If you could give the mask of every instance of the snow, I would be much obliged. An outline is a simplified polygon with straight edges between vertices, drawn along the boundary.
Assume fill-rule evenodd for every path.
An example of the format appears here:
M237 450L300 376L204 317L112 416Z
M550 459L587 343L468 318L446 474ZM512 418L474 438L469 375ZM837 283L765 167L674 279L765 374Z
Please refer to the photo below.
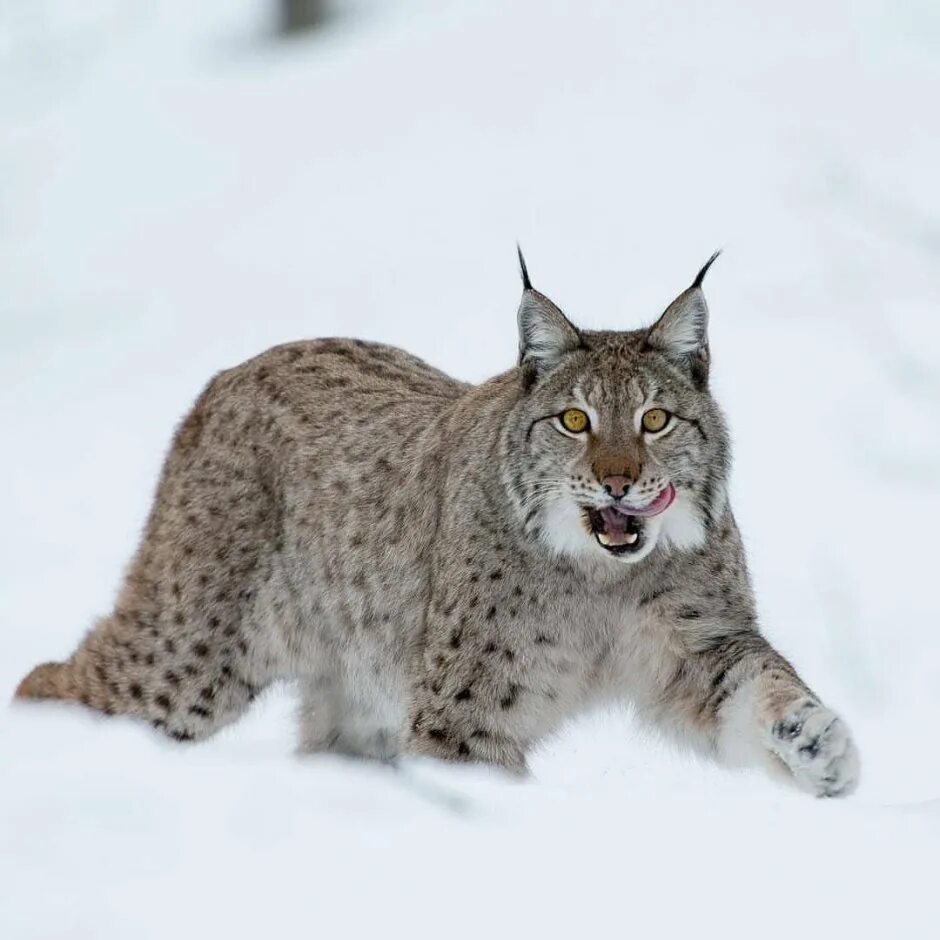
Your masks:
M940 819L940 675L935 534L940 523L940 280L940 54L940 11L930 0L765 4L414 0L340 2L328 29L284 43L273 39L269 4L247 0L140 3L9 0L0 11L0 362L4 456L0 463L0 687L8 692L35 662L66 655L111 599L140 531L171 430L209 375L278 342L312 335L355 335L397 343L465 379L480 380L512 362L519 288L513 241L522 240L533 281L584 327L635 326L656 316L718 246L726 249L707 279L716 391L729 413L737 450L732 498L748 545L766 632L854 728L863 754L863 786L850 801L820 803L756 775L730 773L675 753L616 712L578 721L539 750L526 784L486 771L411 761L401 770L294 756L290 694L273 691L244 722L200 748L176 747L131 724L55 707L0 709L0 937L18 939L285 935L546 935L935 937L935 871Z

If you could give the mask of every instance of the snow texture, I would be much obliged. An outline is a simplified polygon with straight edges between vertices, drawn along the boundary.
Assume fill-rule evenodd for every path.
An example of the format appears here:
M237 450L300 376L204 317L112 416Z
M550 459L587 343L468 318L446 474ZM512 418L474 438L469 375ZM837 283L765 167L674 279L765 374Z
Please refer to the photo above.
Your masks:
M718 246L726 250L706 280L714 380L737 442L732 497L750 553L766 633L854 728L863 758L863 786L849 801L817 801L756 774L726 772L675 753L618 712L579 721L540 749L527 784L486 771L410 761L399 771L337 760L295 758L290 694L272 692L243 723L202 747L173 746L134 724L55 707L0 708L0 935L7 940L326 936L937 937L936 855L940 840L940 674L936 534L940 528L940 108L940 8L931 0L767 4L498 0L338 1L327 28L285 43L274 38L273 4L241 0L5 0L0 9L0 357L3 457L0 461L0 688L5 696L37 661L65 656L111 601L141 529L171 430L210 375L283 340L334 334L391 341L470 381L512 365L519 290L514 241L522 241L533 280L581 327L633 327L656 317Z

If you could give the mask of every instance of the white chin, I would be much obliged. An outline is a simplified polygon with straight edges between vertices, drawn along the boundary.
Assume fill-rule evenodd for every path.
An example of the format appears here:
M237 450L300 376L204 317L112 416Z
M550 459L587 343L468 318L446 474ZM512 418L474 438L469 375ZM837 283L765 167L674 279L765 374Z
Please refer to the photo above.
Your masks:
M542 540L553 553L571 558L597 561L600 557L613 564L633 564L647 557L656 545L660 536L664 521L672 507L662 515L645 520L641 544L637 549L619 554L612 553L599 542L597 536L586 528L582 509L570 501L554 501L546 507L541 516Z

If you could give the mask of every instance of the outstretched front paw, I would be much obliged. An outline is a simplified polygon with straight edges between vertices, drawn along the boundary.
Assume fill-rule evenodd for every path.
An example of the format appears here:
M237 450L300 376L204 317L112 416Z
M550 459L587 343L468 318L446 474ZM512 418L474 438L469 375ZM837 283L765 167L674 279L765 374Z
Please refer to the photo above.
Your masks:
M801 703L785 717L774 724L772 750L787 764L797 784L818 796L827 797L848 795L857 787L860 770L858 751L845 724L836 713L814 701L808 700Z

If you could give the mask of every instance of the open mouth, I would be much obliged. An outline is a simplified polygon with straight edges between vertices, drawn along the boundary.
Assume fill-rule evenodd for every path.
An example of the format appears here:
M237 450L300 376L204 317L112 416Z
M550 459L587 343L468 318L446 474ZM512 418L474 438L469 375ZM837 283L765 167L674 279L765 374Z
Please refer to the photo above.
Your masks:
M674 486L670 483L645 507L637 508L619 502L602 509L586 508L585 512L590 530L599 544L611 554L620 555L636 552L643 546L646 520L662 513L671 505L676 496Z

